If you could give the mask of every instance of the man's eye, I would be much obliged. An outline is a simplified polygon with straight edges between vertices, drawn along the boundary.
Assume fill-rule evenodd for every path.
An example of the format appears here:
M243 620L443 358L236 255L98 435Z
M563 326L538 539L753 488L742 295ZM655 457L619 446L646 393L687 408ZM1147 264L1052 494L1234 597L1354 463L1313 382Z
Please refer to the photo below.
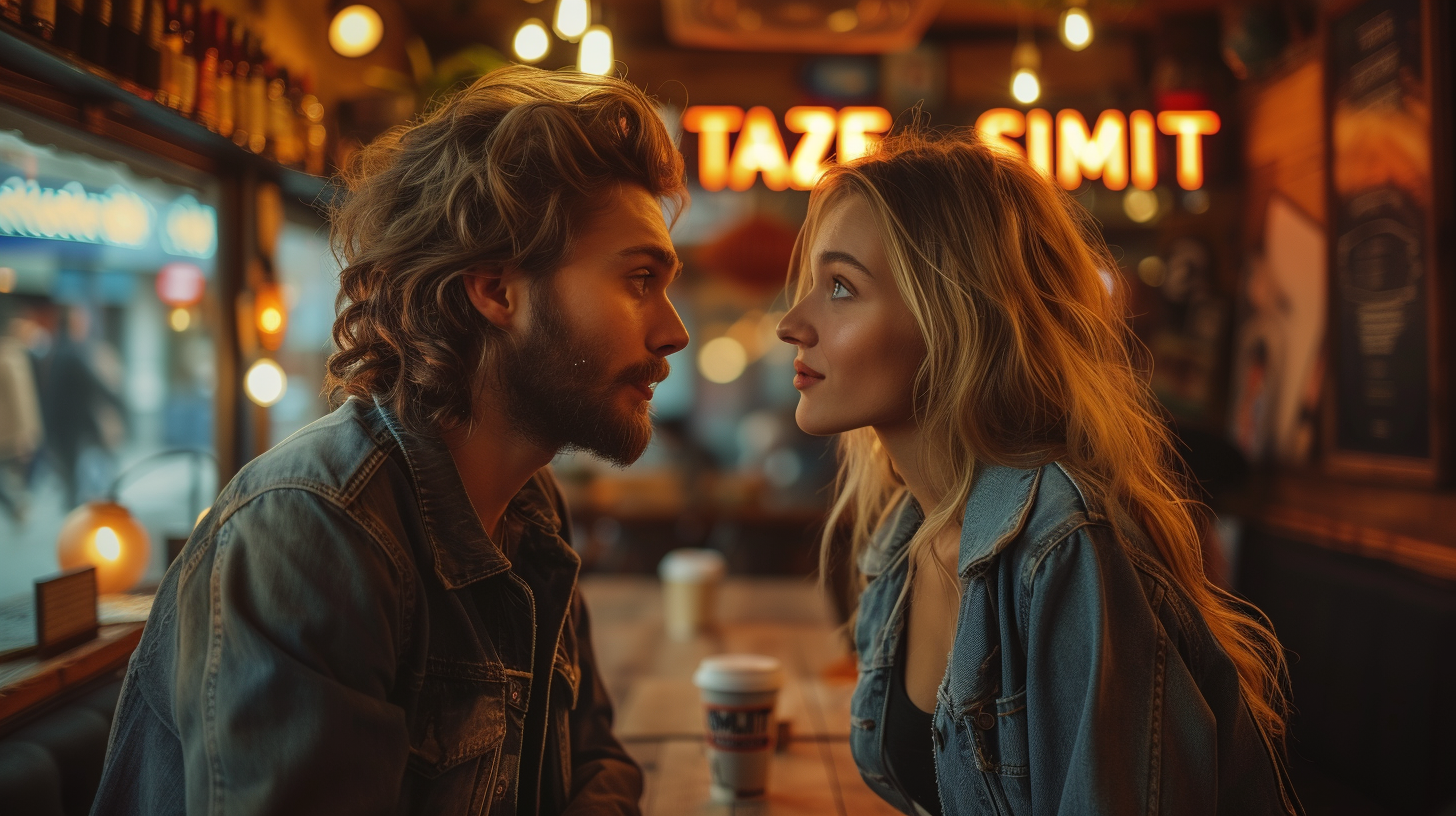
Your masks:
M851 294L841 281L835 280L831 291L831 299L835 299L849 296Z

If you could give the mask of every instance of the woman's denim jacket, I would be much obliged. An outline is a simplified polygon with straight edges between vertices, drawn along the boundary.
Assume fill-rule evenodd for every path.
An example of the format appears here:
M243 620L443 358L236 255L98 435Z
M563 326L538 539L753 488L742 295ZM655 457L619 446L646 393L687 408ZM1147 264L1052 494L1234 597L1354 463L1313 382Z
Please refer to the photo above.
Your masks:
M539 472L512 501L501 526L515 545L512 560L484 533L449 453L437 437L412 435L380 405L353 399L249 464L227 485L165 576L124 684L93 814L135 816L175 814L636 814L642 789L641 771L611 733L612 709L593 658L587 615L575 586L580 560L567 542L564 507L549 469Z
M939 795L945 816L1054 814L1127 816L1138 814L1255 816L1301 812L1279 755L1268 748L1240 694L1237 671L1187 597L1172 580L1142 533L1129 525L1114 526L1088 506L1079 488L1059 465L1030 470L985 466L977 476L964 512L958 567L961 596L953 647L939 688L926 753L933 751ZM869 787L901 811L915 813L884 754L884 716L893 663L906 618L900 596L907 572L906 544L923 519L917 505L908 498L880 530L860 566L872 578L861 597L855 634L860 676L852 700L851 751ZM902 766L923 757L894 757Z

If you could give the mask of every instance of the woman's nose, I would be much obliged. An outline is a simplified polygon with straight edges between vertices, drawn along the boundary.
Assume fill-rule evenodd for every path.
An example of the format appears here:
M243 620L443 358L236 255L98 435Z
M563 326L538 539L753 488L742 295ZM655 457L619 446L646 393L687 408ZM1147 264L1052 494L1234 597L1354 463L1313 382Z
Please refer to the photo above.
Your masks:
M812 327L804 317L801 307L802 302L789 310L781 320L776 328L777 337L782 341L797 346L813 346L816 340L816 335Z

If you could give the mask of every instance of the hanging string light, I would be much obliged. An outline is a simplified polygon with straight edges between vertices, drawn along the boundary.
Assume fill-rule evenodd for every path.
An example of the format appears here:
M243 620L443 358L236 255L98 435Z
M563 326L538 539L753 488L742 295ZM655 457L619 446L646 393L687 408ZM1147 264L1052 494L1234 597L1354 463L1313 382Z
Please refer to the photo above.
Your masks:
M1084 6L1086 0L1071 0L1061 16L1058 29L1060 38L1066 47L1074 51L1081 51L1091 43L1094 33L1091 19Z
M1040 67L1041 59L1039 50L1035 44L1028 28L1023 27L1018 43L1013 52L1011 91L1013 97L1022 104L1032 104L1040 97L1041 89L1038 72Z
M606 26L598 25L589 28L581 37L578 56L578 68L581 72L596 75L606 75L612 72L614 65L613 40L610 30Z
M559 0L553 20L553 29L558 37L569 42L575 42L583 36L590 26L590 10L587 0Z
M521 61L529 64L538 62L548 54L550 49L550 36L544 23L540 19L532 18L525 21L518 30L513 41L513 49L516 55Z

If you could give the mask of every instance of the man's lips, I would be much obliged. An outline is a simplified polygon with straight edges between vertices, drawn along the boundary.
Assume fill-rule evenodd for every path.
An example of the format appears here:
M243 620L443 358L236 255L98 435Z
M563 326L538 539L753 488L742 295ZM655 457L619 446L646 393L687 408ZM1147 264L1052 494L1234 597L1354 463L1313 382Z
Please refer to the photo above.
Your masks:
M810 386L824 379L824 375L818 372L799 361L795 359L794 367L796 374L794 378L794 387L801 390Z

